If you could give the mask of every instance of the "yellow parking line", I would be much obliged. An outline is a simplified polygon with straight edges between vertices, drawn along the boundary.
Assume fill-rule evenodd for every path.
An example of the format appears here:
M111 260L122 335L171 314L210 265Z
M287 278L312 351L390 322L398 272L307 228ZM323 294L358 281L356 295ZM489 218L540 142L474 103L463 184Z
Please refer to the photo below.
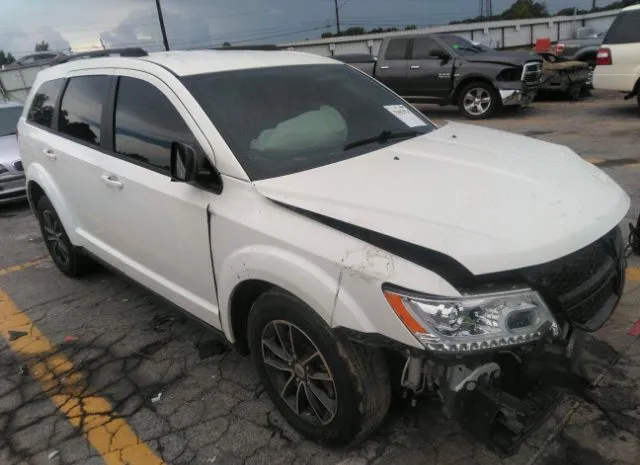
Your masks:
M602 163L605 161L604 159L592 158L585 158L585 161L589 162L587 163L596 164Z
M16 272L23 270L27 268L39 265L50 260L49 258L42 258L35 260L31 261L1 269L0 270L0 277Z
M640 268L631 267L626 269L626 278L631 281L640 281Z
M124 419L117 416L108 400L95 394L89 389L82 375L74 370L74 363L58 350L52 342L42 334L25 313L21 312L8 295L0 289L0 332L14 352L26 363L30 375L41 384L43 391L47 393L58 408L75 428L81 429L86 438L101 455L107 465L160 465L164 463L137 435ZM27 333L10 341L10 331Z

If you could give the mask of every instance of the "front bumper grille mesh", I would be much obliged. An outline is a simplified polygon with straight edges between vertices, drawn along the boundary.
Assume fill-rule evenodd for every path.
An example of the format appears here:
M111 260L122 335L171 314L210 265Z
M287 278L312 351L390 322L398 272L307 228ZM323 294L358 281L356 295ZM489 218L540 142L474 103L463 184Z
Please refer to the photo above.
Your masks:
M621 230L617 227L599 240L567 256L551 262L523 270L523 274L533 287L539 290L554 308L565 314L567 318L581 325L586 324L595 317L610 300L611 296L620 295L623 279L623 247Z

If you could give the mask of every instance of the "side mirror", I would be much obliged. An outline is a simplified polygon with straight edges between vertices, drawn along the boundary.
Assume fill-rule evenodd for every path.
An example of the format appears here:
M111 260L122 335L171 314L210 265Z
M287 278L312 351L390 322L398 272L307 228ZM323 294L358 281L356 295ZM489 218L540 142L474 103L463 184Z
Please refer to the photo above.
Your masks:
M439 59L443 61L447 61L450 59L450 55L446 52L443 50L433 50L430 52L430 56L434 58Z
M189 146L179 142L174 142L171 147L170 169L171 179L172 181L183 182L191 182L196 179L197 169L197 164L195 150Z

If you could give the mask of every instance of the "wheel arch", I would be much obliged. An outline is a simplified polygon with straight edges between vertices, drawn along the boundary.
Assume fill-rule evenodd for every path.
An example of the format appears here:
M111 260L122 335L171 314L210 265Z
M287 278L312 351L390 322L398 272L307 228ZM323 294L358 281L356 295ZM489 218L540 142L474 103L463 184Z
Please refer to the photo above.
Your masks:
M67 206L68 205L62 193L51 176L40 164L35 163L30 165L27 171L27 196L32 209L35 214L37 206L37 202L43 195L47 197L53 206L72 244L78 245L78 238L74 227L75 223L73 214Z
M466 76L458 82L452 94L452 102L457 105L462 91L468 85L473 82L482 82L488 84L497 92L498 90L496 86L493 81L489 77L482 75L469 75L471 76Z
M227 337L241 353L246 353L248 349L246 337L247 319L252 306L256 299L269 289L277 288L294 296L317 313L330 326L339 284L339 268L335 267L335 274L295 253L271 246L254 247L239 251L223 261L218 269L224 271L218 279L218 286L222 329Z

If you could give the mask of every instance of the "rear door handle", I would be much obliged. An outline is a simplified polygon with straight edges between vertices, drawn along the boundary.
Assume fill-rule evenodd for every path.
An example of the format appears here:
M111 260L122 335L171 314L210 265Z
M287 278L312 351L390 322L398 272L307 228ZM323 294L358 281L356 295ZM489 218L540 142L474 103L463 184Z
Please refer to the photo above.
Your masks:
M422 67L419 65L412 65L411 64L410 69L419 69Z
M390 68L388 65L383 65L385 66L381 66L380 69L382 70L386 70Z
M55 153L53 149L49 148L45 149L44 148L43 153L51 160L55 160L57 159L57 155Z
M114 187L120 189L123 187L123 183L116 177L117 176L105 174L101 176L102 181L109 186Z

